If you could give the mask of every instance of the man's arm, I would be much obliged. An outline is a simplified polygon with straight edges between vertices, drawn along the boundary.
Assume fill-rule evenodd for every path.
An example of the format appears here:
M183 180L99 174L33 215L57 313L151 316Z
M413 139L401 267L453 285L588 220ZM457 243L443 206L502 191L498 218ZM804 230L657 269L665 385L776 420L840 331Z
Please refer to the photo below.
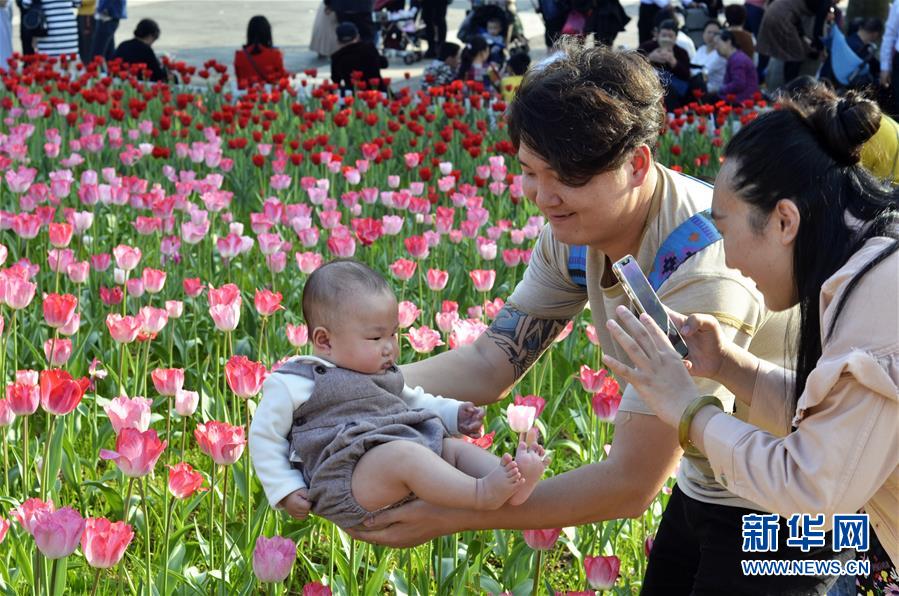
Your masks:
M615 422L615 436L609 457L602 462L586 465L540 482L529 499L520 506L507 505L496 511L479 511L444 509L419 501L376 515L374 527L389 526L379 530L350 532L354 537L370 542L398 547L418 545L436 536L462 531L484 529L529 529L566 527L605 520L639 516L646 510L676 466L681 454L677 441L676 431L652 415L619 412Z
M482 405L498 401L537 360L542 353L550 346L566 324L567 320L542 319L527 314L510 304L506 304L486 331L471 346L463 346L415 363L404 365L402 371L407 384L411 386L420 386L428 392Z

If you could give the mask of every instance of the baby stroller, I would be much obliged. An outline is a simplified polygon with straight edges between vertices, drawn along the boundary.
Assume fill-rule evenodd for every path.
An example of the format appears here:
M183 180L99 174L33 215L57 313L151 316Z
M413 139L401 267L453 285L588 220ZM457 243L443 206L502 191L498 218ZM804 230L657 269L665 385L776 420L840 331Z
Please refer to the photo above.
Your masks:
M704 43L703 38L703 34L705 26L711 17L707 5L703 3L695 1L678 10L682 13L684 21L683 30L690 38L698 49Z
M495 62L500 65L504 62L507 55L520 52L529 53L529 48L527 38L524 34L522 25L517 15L507 7L506 0L472 0L472 7L467 13L457 35L460 40L468 44L473 37L483 36L491 46L491 61ZM497 20L501 25L500 30L496 36L488 34L488 21ZM496 43L495 36L504 43Z
M425 32L423 25L419 21L419 10L415 8L405 9L391 12L386 9L387 1L379 0L375 3L376 15L375 20L380 30L380 54L385 57L399 57L408 65L420 60L424 53L422 46Z

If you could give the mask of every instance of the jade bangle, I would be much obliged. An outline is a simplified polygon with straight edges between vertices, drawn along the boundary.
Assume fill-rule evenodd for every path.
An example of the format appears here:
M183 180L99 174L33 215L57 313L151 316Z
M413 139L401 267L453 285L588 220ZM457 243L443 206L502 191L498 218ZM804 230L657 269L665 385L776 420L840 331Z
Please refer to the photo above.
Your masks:
M714 405L723 411L723 405L719 398L713 395L706 395L698 397L691 402L684 411L680 419L678 430L678 437L679 443L686 455L694 457L701 457L702 453L695 447L690 439L690 428L694 418L698 411L704 407L710 405Z

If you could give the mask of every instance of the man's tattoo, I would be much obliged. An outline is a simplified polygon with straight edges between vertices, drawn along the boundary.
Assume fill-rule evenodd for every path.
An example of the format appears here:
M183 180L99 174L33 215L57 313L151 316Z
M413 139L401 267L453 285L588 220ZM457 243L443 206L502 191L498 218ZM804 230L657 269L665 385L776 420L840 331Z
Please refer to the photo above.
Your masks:
M509 361L514 367L516 379L520 378L532 366L547 347L549 347L567 323L567 320L540 319L531 316L507 304L503 307L485 333L509 356Z

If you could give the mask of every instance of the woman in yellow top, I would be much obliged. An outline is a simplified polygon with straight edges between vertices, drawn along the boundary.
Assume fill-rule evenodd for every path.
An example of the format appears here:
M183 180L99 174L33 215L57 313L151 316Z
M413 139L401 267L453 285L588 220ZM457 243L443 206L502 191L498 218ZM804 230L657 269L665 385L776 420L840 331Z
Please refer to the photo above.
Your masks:
M780 515L821 514L820 530L829 530L836 514L854 514L863 508L870 520L870 550L856 555L871 562L871 574L857 577L861 593L892 593L899 585L895 564L899 559L899 295L899 201L896 188L881 182L859 164L861 149L882 126L877 104L852 94L800 104L787 100L783 108L762 115L734 136L725 151L725 162L716 180L711 214L723 237L726 263L754 280L768 308L779 312L799 305L796 371L787 370L764 361L724 339L713 316L671 314L690 350L686 366L656 325L644 315L638 320L623 306L618 313L621 323L609 321L609 330L630 358L630 364L607 357L606 364L619 376L633 385L661 420L678 429L682 448L706 453L716 478L730 491ZM689 373L721 383L749 407L749 424L723 413L710 398L700 397ZM785 436L777 437L757 427L779 428Z

